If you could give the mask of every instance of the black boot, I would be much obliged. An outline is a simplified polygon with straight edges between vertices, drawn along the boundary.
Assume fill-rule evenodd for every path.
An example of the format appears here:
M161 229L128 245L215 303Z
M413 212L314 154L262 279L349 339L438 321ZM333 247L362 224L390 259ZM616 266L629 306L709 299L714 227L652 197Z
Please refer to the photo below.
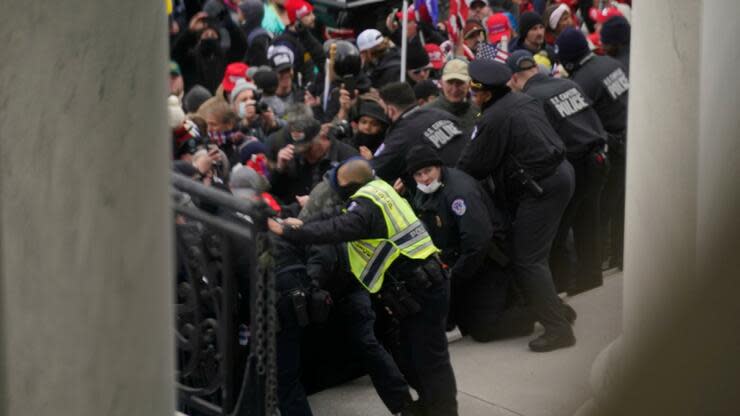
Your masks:
M529 344L529 348L535 352L547 352L562 348L573 346L576 342L575 336L573 335L572 330L564 333L546 333L533 340Z

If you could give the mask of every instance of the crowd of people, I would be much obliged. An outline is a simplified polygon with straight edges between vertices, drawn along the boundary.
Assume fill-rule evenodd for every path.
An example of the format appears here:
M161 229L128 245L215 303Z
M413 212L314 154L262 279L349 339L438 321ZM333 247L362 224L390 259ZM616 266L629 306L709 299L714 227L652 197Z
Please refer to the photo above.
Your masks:
M537 321L545 332L528 343L532 351L545 352L574 345L576 313L558 294L574 295L602 285L602 269L622 265L630 29L630 1L560 0L474 0L416 1L405 15L383 2L376 9L389 11L367 27L330 30L316 16L309 0L172 0L168 3L171 51L169 112L174 171L238 197L262 201L272 212L264 229L278 292L278 393L282 415L311 415L301 375L306 349L327 350L331 338L358 359L390 413L404 415L458 415L455 376L449 357L447 333L455 329L479 342L532 334ZM307 347L304 337L331 320L330 333ZM216 213L220 208L202 203L200 209Z

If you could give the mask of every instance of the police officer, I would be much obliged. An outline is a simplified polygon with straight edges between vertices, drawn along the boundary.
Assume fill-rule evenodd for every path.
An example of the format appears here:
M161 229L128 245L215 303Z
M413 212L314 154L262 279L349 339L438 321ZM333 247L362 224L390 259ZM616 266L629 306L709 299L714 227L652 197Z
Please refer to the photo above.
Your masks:
M390 185L374 176L371 166L364 159L352 159L338 166L331 182L342 197L350 202L344 213L322 221L303 223L296 219L288 219L282 224L270 219L267 224L271 231L297 243L332 244L346 242L351 272L370 293L378 294L400 321L400 341L404 361L411 363L406 375L410 385L418 390L420 404L436 415L457 415L456 388L454 374L450 363L445 332L445 320L448 308L449 283L437 259L437 248L407 202L396 193Z
M573 28L568 28L556 40L558 57L573 81L580 85L583 91L591 101L608 135L608 151L611 167L609 176L602 197L602 224L610 223L611 267L622 267L624 220L624 200L625 186L627 110L629 82L623 67L617 60L607 56L597 56L590 51L587 41L582 32Z
M333 303L332 313L341 326L338 333L329 335L337 337L343 341L342 349L352 348L348 351L332 351L333 357L351 354L351 359L361 361L375 388L378 395L392 414L413 415L412 410L414 406L408 385L397 364L375 335L376 317L369 294L351 274L347 250L344 244L312 245L308 250L307 267L308 276L321 288L330 292ZM315 207L325 207L320 210L312 209L307 205L302 209L299 218L309 221L331 217L345 205L336 195L335 191L329 187L325 187L327 180L318 185L310 195L310 202ZM332 365L344 365L343 361L335 364L337 360L333 360ZM327 338L322 336L321 340L325 342ZM323 368L318 371L324 372Z
M504 268L509 262L501 247L505 231L489 197L472 177L457 169L443 166L442 161L430 146L419 145L412 148L406 157L408 173L414 178L418 192L414 195L413 204L435 243L442 251L441 258L450 267L451 293L451 311L448 320L448 330L454 322L464 335L470 334L475 340L483 342L505 337L528 335L533 331L534 318L530 310L522 305L508 273Z
M512 222L511 230L512 260L515 275L529 296L537 318L545 328L545 333L528 344L531 350L541 352L574 345L575 339L571 326L564 316L560 300L555 291L548 263L549 252L562 215L572 195L574 187L573 169L565 159L565 147L549 123L542 107L535 99L521 93L511 92L507 84L513 74L506 64L487 60L475 60L470 64L471 88L476 102L483 112L460 159L459 167L475 178L481 180L492 177L495 187L494 197L498 206L506 206Z
M631 27L625 16L615 16L606 21L603 25L600 32L600 37L605 54L615 59L620 62L625 70L627 76L629 77L630 55L630 37Z
M276 336L278 396L281 414L301 416L309 416L313 414L310 408L303 385L300 380L301 372L301 341L305 328L308 324L307 310L305 306L305 295L310 285L310 281L306 271L305 260L305 250L301 247L284 240L268 234L271 238L270 253L274 261L276 289L279 294L276 307L280 328ZM302 309L298 304L302 301Z
M385 140L375 153L372 165L378 177L390 183L406 175L405 157L411 147L417 144L429 144L436 149L446 166L454 166L465 144L457 119L447 112L433 108L423 108L416 106L416 99L412 88L406 83L391 83L380 90L380 94L386 114L391 121L391 125L387 131ZM414 183L407 176L407 185Z
M576 185L574 194L563 216L553 246L550 265L558 291L567 289L570 295L602 285L601 264L601 247L599 213L599 205L601 194L608 172L605 150L606 133L596 112L578 84L570 80L550 77L541 73L531 53L521 50L513 53L507 62L513 73L509 86L516 91L521 91L539 100L542 104L550 122L565 143L568 160L574 168ZM573 227L575 245L578 258L578 269L573 283L569 274L569 255L566 249L566 240L571 227Z

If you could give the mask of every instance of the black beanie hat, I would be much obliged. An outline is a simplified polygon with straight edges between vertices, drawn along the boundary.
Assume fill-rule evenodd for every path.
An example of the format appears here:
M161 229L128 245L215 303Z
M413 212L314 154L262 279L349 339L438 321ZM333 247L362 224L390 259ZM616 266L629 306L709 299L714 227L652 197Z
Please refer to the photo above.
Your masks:
M607 45L629 45L630 41L630 25L626 18L622 16L615 16L606 21L603 25L600 34L602 44Z
M430 64L430 60L428 55L426 51L420 44L416 42L411 42L408 46L406 61L408 70L413 70L423 68Z
M377 120L386 126L390 125L390 122L383 108L376 102L372 100L360 100L356 108L356 112L353 113L353 121L359 121L360 117L365 116L373 118Z
M539 24L545 25L544 24L542 17L538 14L534 12L526 12L521 15L519 21L519 28L520 38L525 39L529 31L535 26Z
M584 34L579 30L575 28L566 28L557 38L555 44L555 49L558 59L564 63L572 63L576 62L590 52L589 46Z
M408 174L412 175L420 169L430 166L442 166L443 163L436 151L429 145L417 145L412 147L406 157L406 169Z

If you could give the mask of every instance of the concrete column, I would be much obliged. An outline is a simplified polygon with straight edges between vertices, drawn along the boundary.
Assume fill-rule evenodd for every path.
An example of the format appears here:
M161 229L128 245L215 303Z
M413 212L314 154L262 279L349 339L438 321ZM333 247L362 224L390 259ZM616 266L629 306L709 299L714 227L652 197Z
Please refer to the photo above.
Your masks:
M740 150L737 133L740 129L740 83L736 75L740 54L735 44L740 32L734 20L740 13L740 3L732 0L642 0L633 2L631 75L627 176L623 336L599 356L591 372L596 401L581 409L580 414L683 415L737 413L740 366L736 351L740 342L737 326L739 312L737 273L740 268L737 234L740 229L740 194L737 190L740 173Z
M0 312L2 353L0 415L174 415L173 322L171 225L168 198L168 136L166 126L166 22L163 2L146 0L102 1L69 0L48 2L3 2L3 22L0 28L3 56L0 72Z

